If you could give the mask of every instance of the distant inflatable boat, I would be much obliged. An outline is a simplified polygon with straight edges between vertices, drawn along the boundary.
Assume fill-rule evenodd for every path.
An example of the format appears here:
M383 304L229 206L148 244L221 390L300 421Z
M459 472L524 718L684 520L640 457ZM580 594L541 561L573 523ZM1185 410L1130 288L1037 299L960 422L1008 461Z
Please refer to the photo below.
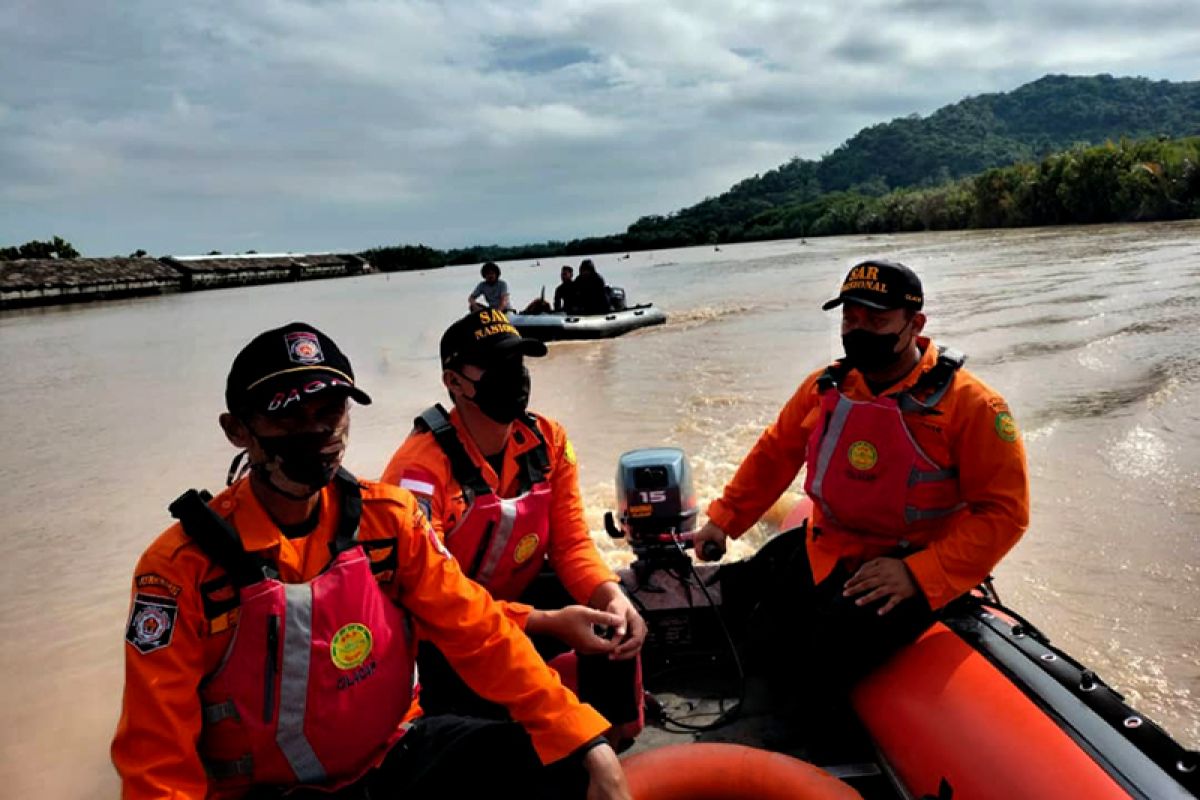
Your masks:
M605 314L581 315L558 312L542 314L509 314L509 319L523 337L545 341L598 339L616 337L636 329L666 323L666 313L652 304L643 304Z

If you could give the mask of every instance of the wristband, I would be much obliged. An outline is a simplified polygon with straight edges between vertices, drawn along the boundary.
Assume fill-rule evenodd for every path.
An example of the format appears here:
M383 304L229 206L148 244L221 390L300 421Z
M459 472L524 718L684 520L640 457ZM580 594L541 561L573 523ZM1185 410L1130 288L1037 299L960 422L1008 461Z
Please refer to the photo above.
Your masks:
M609 744L607 739L602 736L598 736L582 745L572 753L572 757L576 759L581 763L588 752L597 747Z

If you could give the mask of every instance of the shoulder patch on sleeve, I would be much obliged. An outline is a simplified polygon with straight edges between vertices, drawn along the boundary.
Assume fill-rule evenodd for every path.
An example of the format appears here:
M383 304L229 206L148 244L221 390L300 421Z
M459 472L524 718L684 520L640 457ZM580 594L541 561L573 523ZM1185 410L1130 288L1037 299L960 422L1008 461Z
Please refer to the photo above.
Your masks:
M431 499L429 496L421 495L415 495L417 503L426 519L432 518L431 503Z
M573 444L569 438L565 439L564 453L564 457L567 462L572 465L577 465L577 458Z
M422 513L417 515L417 520L418 524L430 541L436 551L449 560L454 558L430 523L426 514Z
M1016 442L1020 436L1020 432L1007 403L1001 396L994 394L989 394L985 401L990 416L993 429L998 437L1003 441L1010 443Z
M1005 411L1001 411L996 413L994 420L994 428L999 438L1006 442L1011 443L1016 442L1019 436L1019 430L1015 421L1009 412Z
M161 589L167 592L173 597L177 597L181 590L180 586L167 580L160 575L153 573L145 573L135 576L135 586L139 589L153 587Z
M126 641L141 653L146 654L169 646L173 635L178 607L175 599L156 595L137 593L134 598L126 633Z

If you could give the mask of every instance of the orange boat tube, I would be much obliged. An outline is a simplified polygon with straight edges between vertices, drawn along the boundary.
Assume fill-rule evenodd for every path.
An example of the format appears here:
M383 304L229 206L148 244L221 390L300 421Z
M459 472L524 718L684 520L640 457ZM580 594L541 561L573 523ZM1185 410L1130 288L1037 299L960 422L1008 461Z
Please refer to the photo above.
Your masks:
M813 765L786 755L734 744L690 743L673 745L635 754L622 760L632 795L635 800L861 800L861 795L848 785Z

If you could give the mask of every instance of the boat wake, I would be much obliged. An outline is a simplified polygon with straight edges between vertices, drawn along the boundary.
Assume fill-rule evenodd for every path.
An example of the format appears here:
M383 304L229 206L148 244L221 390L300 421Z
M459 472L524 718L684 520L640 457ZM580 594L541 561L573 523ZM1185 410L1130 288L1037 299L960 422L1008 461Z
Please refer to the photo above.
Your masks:
M707 306L681 311L672 311L667 326L673 328L686 327L693 327L755 310L760 307L747 304L726 304L728 305Z

